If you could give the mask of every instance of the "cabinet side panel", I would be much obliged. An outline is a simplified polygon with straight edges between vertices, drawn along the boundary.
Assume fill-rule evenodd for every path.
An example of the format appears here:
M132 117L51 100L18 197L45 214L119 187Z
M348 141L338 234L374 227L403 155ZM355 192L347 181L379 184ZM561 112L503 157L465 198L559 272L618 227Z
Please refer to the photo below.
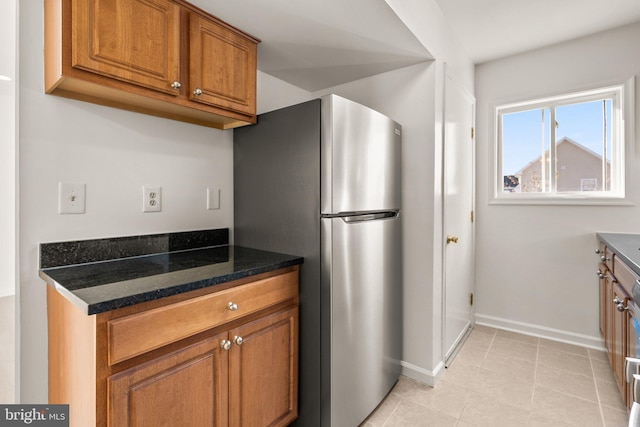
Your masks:
M70 425L78 427L96 425L96 336L95 332L96 316L89 316L82 312L51 287L47 285L48 344L49 348L48 367L48 382L49 404L69 404Z
M44 4L45 10L45 20L44 25L45 35L44 39L45 49L45 91L49 94L57 85L62 76L62 30L63 26L62 19L62 10L63 4L62 0L45 0Z

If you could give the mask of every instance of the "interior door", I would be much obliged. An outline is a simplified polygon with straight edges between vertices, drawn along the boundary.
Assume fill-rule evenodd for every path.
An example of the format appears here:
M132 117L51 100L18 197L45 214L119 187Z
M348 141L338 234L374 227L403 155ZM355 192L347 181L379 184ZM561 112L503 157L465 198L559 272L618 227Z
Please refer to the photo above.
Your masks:
M475 99L460 87L447 75L445 79L444 111L445 117L444 140L444 213L443 298L443 346L445 365L448 365L471 327L473 316L472 298L474 283L474 234L473 230L474 188L474 138L473 134Z

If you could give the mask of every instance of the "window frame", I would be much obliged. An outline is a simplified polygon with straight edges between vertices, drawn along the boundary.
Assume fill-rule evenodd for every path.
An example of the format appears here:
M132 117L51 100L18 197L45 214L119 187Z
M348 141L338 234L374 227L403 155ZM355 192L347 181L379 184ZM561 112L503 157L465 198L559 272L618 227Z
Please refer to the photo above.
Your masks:
M590 89L573 91L549 96L511 102L494 105L493 109L493 172L491 177L492 197L489 204L631 204L626 197L627 184L631 182L630 175L631 169L626 167L628 159L633 159L634 123L635 114L634 103L634 77L624 82ZM611 178L612 186L610 191L589 191L557 192L555 176L552 181L553 185L550 192L530 193L504 192L504 186L502 139L502 115L511 113L546 108L551 112L550 123L555 122L555 108L562 106L599 100L612 97L611 140L612 157L611 170ZM555 144L550 144L551 159L549 164L554 164L555 156ZM556 140L555 127L550 125L551 142Z

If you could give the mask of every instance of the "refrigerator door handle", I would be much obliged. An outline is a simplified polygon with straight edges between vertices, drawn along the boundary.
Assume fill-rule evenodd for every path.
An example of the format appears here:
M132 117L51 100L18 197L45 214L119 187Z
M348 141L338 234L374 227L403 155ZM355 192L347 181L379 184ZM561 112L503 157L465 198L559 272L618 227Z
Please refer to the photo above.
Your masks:
M347 223L355 222L370 221L397 217L399 215L399 211L387 211L383 212L366 213L353 215L343 216L344 215L337 216Z

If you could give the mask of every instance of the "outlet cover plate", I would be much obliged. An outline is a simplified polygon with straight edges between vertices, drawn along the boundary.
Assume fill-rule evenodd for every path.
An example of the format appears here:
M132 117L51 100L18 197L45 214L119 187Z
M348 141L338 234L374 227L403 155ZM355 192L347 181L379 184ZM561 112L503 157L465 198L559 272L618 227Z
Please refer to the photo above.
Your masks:
M67 183L59 182L58 214L85 214L85 189L86 187L84 183Z
M160 212L162 209L162 187L158 186L143 186L143 212Z

